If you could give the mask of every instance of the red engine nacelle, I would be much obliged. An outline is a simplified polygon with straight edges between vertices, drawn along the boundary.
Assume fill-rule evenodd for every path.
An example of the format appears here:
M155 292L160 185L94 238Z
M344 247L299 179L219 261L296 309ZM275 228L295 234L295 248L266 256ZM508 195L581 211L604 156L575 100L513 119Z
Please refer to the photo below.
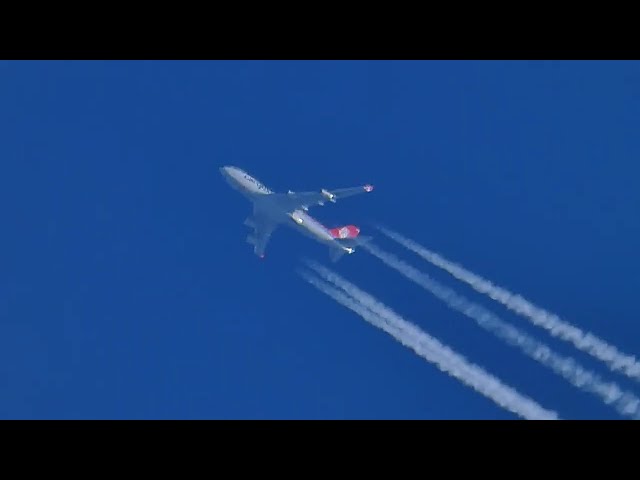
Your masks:
M360 229L353 225L346 225L348 226L339 227L329 230L331 234L334 238L340 239L351 238L355 238L360 234Z

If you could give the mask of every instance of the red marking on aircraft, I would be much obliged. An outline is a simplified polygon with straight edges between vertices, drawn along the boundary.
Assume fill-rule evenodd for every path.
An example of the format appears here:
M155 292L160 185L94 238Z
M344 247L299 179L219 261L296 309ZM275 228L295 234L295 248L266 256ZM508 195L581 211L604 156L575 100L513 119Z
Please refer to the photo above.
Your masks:
M355 238L360 234L360 229L353 225L346 225L348 226L339 227L329 230L331 234L334 238L340 239L351 238Z

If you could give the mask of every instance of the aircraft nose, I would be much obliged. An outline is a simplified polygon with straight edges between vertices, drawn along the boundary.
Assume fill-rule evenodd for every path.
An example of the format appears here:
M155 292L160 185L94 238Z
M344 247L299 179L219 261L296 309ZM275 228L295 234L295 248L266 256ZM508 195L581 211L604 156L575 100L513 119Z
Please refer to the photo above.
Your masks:
M219 168L220 173L224 176L228 177L231 175L232 171L232 167L228 166L223 166Z

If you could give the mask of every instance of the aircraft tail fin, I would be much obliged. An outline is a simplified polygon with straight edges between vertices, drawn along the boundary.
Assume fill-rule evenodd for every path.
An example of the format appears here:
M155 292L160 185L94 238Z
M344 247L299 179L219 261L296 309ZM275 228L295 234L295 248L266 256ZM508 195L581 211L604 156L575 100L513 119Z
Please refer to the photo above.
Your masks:
M340 239L349 239L358 237L359 233L360 233L360 229L354 225L348 225L341 227L337 227L329 230L329 231L333 238Z

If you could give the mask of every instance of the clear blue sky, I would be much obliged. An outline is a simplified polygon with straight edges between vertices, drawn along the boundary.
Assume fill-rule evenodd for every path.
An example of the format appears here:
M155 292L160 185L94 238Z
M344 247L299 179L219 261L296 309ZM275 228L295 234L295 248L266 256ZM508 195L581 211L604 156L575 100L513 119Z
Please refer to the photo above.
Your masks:
M0 62L0 188L4 226L0 242L0 417L5 418L514 418L304 283L294 272L304 256L324 262L472 360L565 418L620 418L613 410L575 388L450 310L363 251L330 265L326 248L283 228L274 234L263 262L244 241L249 204L224 182L217 169L224 164L241 166L277 192L375 184L375 192L313 211L326 225L359 224L370 235L372 222L381 222L483 275L518 292L632 354L640 353L637 294L640 277L639 163L640 63L626 62L125 62ZM377 242L536 336L608 376L605 368L439 272L383 237ZM640 388L613 374L611 378L640 395Z

